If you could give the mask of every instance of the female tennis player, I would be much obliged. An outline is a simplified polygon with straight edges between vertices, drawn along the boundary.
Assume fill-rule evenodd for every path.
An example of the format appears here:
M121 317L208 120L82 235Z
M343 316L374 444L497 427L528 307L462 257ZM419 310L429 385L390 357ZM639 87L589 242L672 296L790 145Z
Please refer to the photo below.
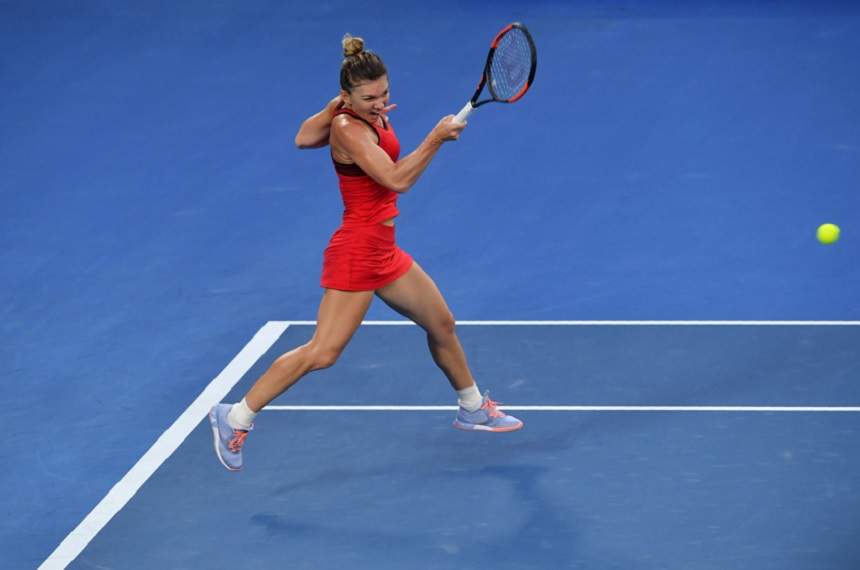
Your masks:
M329 145L344 204L343 224L333 235L324 253L321 284L324 289L312 340L278 357L238 404L216 404L209 413L217 457L228 470L237 471L242 467L242 448L258 412L305 375L333 365L361 323L375 294L398 313L425 329L431 355L456 392L459 406L453 426L463 430L504 432L522 429L523 422L502 412L487 394L481 395L466 360L465 354L456 334L454 317L434 282L410 256L395 244L394 218L398 215L397 197L411 189L445 141L457 140L466 123L453 122L453 116L443 117L413 152L399 160L400 146L387 114L396 105L389 105L389 82L386 68L378 55L364 49L363 39L346 35L343 40L344 57L340 72L340 94L302 124L294 142L300 148L319 148Z

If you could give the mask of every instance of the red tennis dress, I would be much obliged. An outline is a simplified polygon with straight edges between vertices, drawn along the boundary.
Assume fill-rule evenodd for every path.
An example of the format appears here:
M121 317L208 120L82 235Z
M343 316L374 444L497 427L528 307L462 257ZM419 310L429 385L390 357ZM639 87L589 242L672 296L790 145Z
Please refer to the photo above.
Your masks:
M332 236L324 252L321 287L349 291L371 291L384 287L405 274L412 267L413 259L395 244L395 228L381 223L400 214L396 204L398 194L376 182L356 164L339 163L333 160L344 205L342 225ZM392 127L383 117L383 127L367 122L350 109L341 109L334 115L347 114L368 124L377 133L379 145L395 163L399 157L400 145Z

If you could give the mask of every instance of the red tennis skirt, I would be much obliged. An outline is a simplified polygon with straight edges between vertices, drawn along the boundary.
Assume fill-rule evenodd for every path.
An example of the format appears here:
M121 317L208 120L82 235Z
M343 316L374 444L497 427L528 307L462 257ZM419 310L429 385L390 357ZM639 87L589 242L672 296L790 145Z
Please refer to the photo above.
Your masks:
M341 226L332 236L324 252L321 287L349 291L372 291L384 287L407 273L413 263L412 257L395 244L395 227L383 224Z

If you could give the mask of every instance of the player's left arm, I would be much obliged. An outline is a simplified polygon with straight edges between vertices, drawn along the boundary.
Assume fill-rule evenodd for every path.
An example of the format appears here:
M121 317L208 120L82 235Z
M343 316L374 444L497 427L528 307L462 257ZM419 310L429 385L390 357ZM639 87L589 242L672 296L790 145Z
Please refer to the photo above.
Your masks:
M341 103L341 97L339 94L327 104L324 109L305 120L302 124L295 138L295 144L300 149L309 149L325 147L329 144L330 129L332 120Z

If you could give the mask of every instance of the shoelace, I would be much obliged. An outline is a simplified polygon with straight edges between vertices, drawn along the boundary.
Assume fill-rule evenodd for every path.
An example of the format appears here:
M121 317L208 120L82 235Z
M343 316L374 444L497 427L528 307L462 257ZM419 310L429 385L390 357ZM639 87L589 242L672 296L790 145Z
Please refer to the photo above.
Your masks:
M243 445L247 437L249 432L244 430L233 430L234 437L228 442L228 448L232 453L236 453L240 452Z
M485 401L482 407L486 409L490 417L505 417L505 414L500 410L498 408L499 403L492 400L487 396Z

